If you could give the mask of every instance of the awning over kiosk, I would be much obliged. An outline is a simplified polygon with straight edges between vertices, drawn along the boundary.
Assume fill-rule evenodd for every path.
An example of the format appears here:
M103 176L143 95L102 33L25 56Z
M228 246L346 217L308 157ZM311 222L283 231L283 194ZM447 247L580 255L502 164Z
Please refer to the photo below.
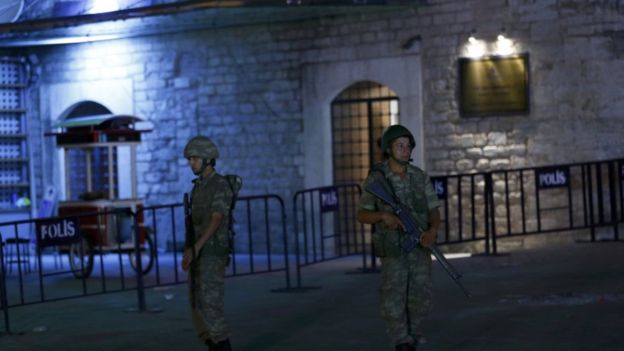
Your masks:
M146 124L141 118L134 116L122 114L113 114L108 108L94 101L82 101L71 106L59 117L59 121L52 127L56 130L45 134L49 136L56 136L58 146L63 146L81 144L93 144L126 142L135 143L141 142L141 133L150 132L152 129L138 129L136 124Z
M103 129L107 121L110 126L121 126L128 125L135 122L142 121L140 118L134 116L106 114L108 115L101 115L82 117L78 117L58 122L54 127L57 128L63 128L92 127Z

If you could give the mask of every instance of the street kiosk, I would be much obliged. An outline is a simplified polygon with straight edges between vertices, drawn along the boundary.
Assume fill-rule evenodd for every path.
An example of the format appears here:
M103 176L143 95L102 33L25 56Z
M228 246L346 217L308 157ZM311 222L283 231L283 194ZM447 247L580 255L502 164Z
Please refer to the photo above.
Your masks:
M77 217L82 239L62 250L68 253L71 269L77 278L89 277L93 269L95 254L117 253L127 255L133 268L137 270L137 256L141 259L142 272L147 273L153 265L155 249L149 228L144 225L143 202L137 198L136 163L136 149L141 141L141 134L152 129L138 129L136 125L143 120L135 116L114 114L103 105L92 101L84 101L73 105L61 115L54 131L45 135L56 137L56 146L62 150L60 156L65 186L65 199L58 203L58 217ZM138 237L139 245L135 245L135 237Z

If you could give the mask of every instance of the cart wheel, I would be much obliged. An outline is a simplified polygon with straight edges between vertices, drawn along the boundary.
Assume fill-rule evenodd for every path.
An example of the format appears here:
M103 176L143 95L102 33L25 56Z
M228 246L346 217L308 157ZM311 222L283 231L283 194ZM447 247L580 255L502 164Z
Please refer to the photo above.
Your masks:
M94 253L92 242L83 237L82 237L80 242L77 242L70 245L69 250L69 261L72 272L76 278L80 279L89 277L93 269Z
M152 268L155 254L154 244L150 235L145 236L143 245L140 249L141 266L142 268L143 274L147 274ZM137 272L137 265L136 256L134 250L129 252L128 251L128 255L131 266Z

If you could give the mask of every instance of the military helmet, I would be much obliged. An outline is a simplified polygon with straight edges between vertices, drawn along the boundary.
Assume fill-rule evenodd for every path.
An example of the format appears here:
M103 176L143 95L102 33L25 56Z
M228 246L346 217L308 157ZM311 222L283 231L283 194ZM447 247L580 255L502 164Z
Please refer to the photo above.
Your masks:
M219 154L218 150L215 144L208 138L204 136L198 136L189 140L184 149L184 157L188 159L188 158L193 157L197 157L208 160L214 159L218 158Z
M400 137L408 137L412 148L412 150L415 146L415 140L411 132L405 127L401 125L392 125L384 130L381 139L381 148L383 152L386 152L390 145L392 141Z

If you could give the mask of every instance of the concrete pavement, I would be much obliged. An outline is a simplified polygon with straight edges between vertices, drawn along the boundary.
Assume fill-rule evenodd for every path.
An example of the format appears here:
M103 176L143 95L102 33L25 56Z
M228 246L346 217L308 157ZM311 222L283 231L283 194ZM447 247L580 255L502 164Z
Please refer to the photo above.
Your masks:
M577 244L570 241L531 250L517 248L505 255L463 258L450 261L465 275L463 281L474 296L468 300L438 266L434 265L435 308L425 327L427 342L418 350L624 350L624 337L621 331L624 321L624 245L620 243ZM304 268L303 285L321 287L303 292L274 293L270 290L284 286L283 272L226 279L226 313L233 331L232 342L235 350L257 351L342 350L367 351L392 350L377 309L379 274L344 274L359 267L362 258L350 257ZM136 292L123 292L10 308L12 335L0 334L0 350L204 350L194 335L186 297L186 286L182 284L150 289L146 293L148 312L128 311L137 305Z

